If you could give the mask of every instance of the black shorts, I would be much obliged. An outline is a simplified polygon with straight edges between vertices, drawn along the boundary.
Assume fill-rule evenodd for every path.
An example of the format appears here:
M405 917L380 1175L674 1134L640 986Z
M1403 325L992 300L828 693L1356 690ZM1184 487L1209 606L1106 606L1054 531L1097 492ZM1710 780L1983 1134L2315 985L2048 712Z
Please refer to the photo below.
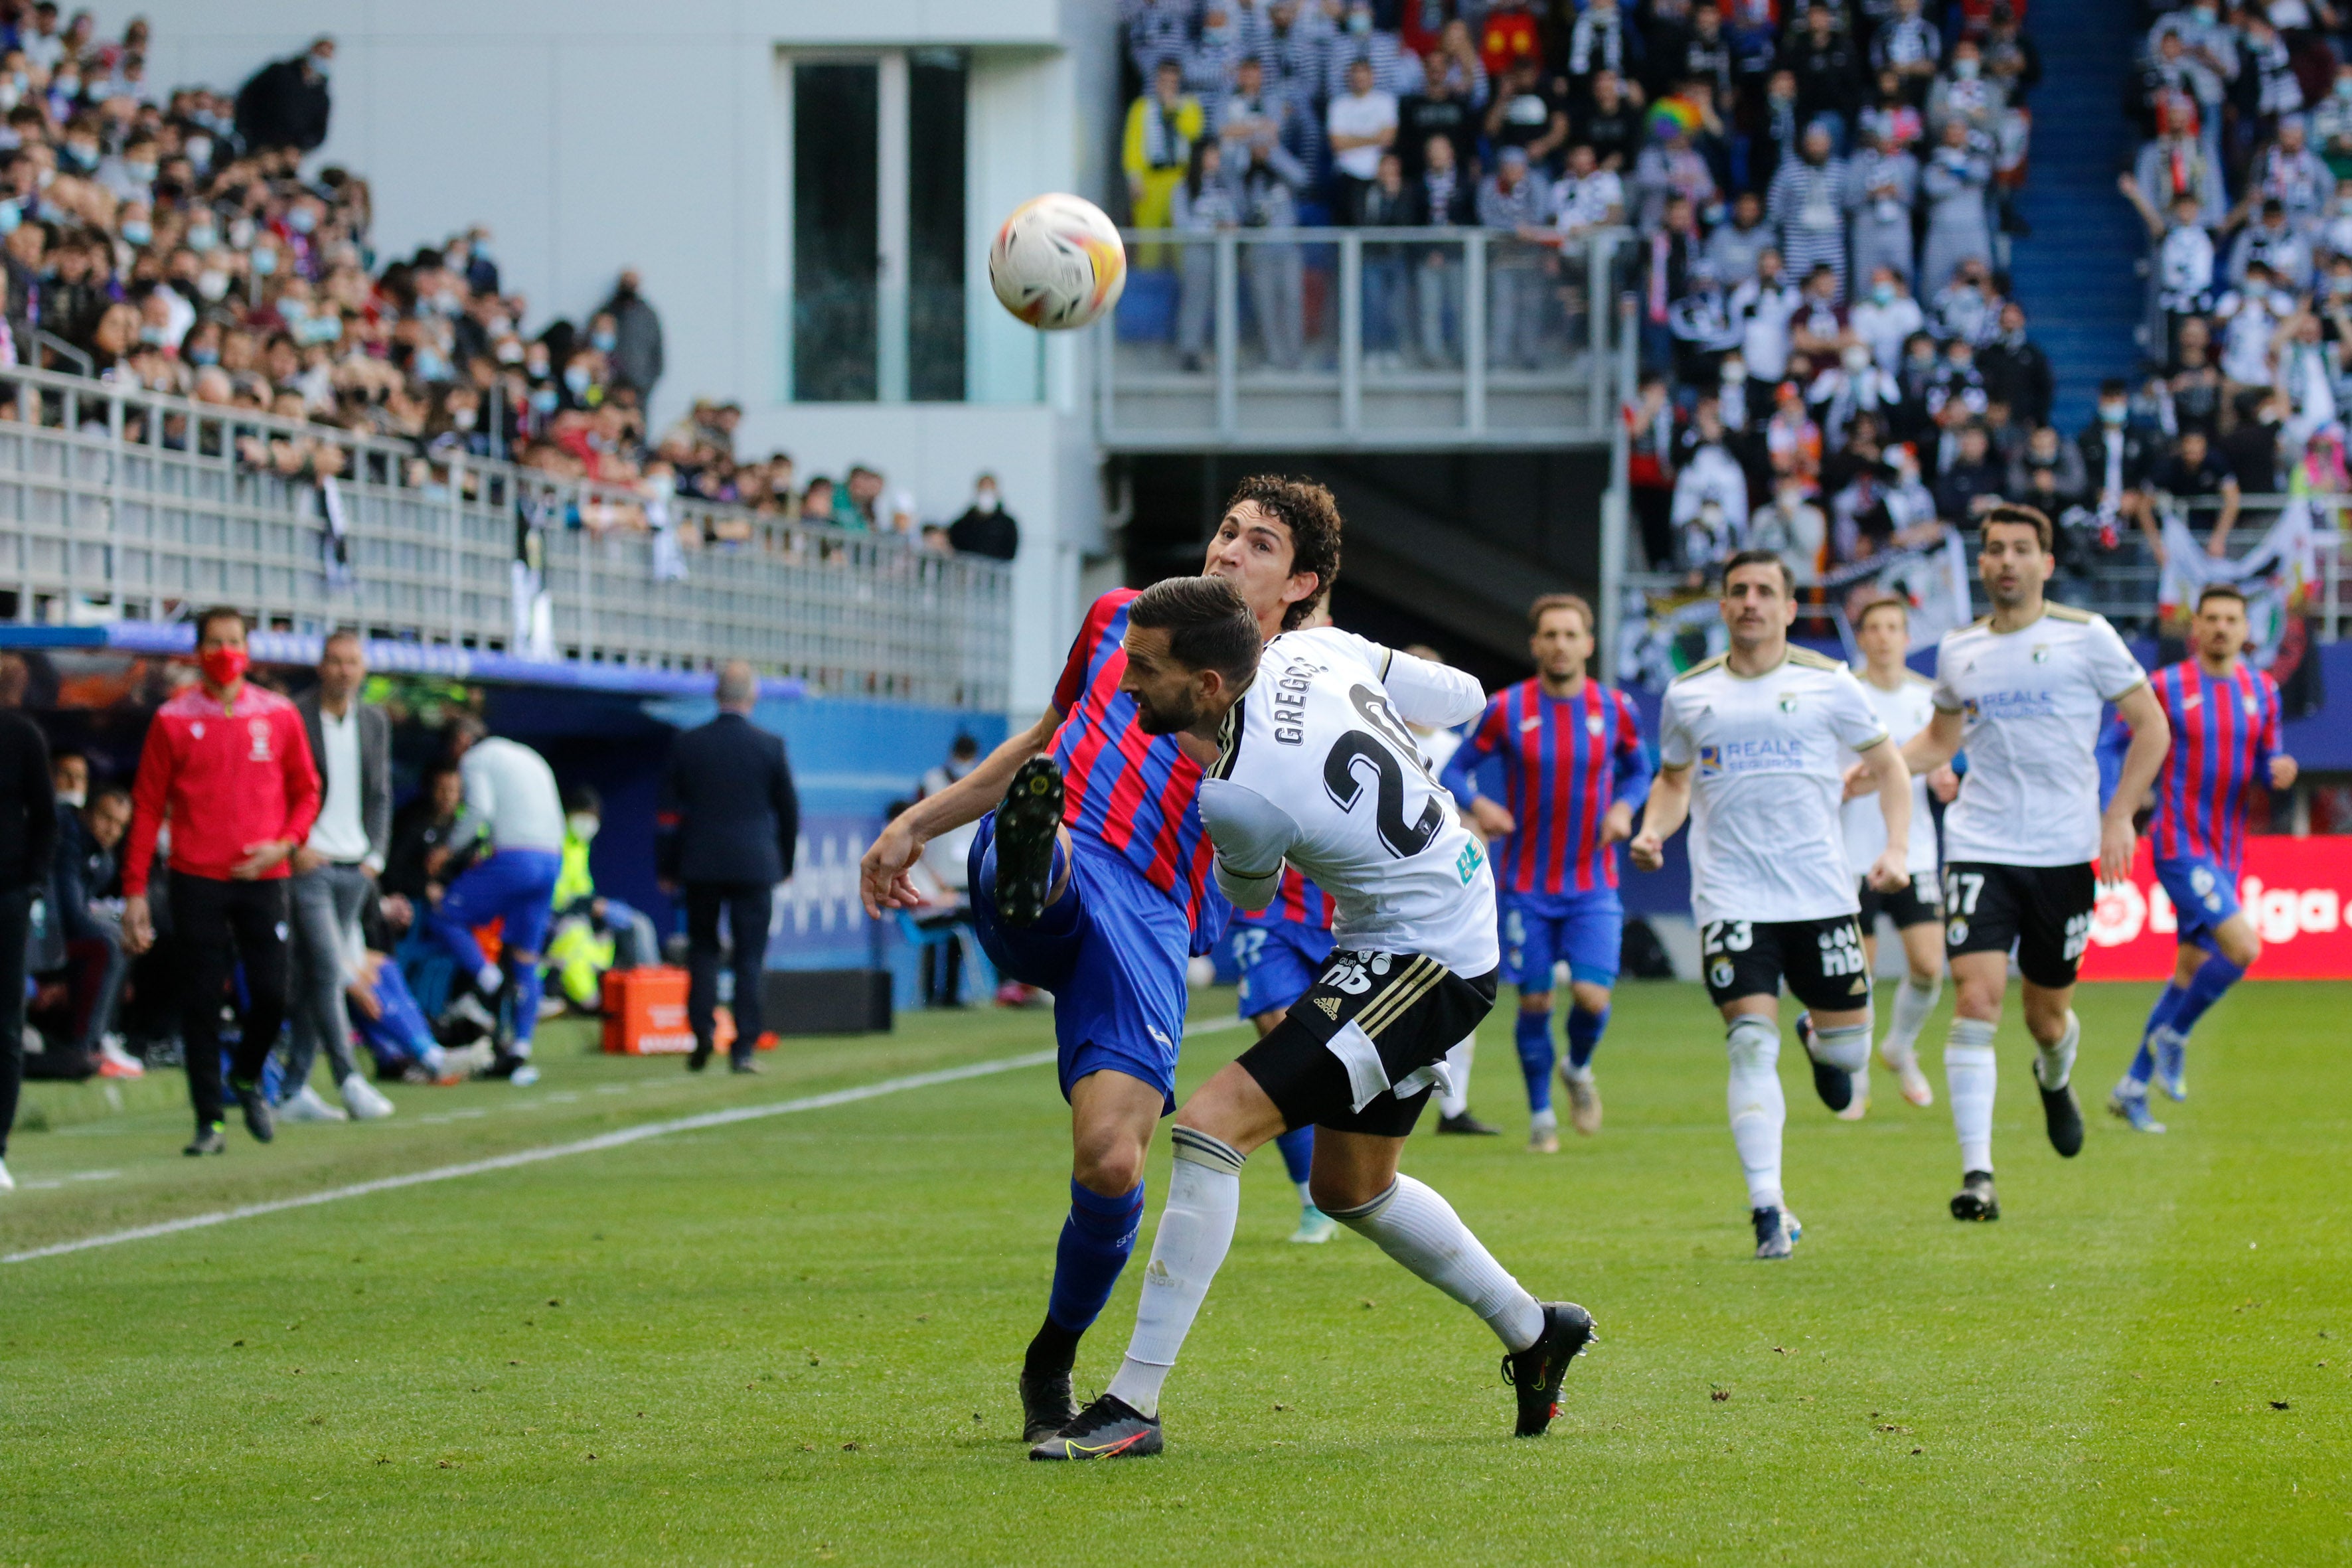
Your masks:
M1778 996L1782 982L1809 1010L1852 1011L1870 1005L1871 987L1856 919L1851 915L1781 922L1712 921L1701 927L1703 974L1711 998L1718 1006L1739 998L1758 994Z
M1984 862L1953 862L1945 868L1943 878L1947 950L1950 955L1989 952L2007 954L2014 943L2021 973L2035 984L2053 989L2074 985L2088 942L2096 898L2096 870L2091 863L2054 867L2022 867Z
M1893 893L1881 893L1872 886L1867 877L1860 879L1858 923L1864 935L1874 933L1878 916L1885 914L1898 931L1919 926L1943 922L1935 872L1914 873L1906 887Z
M1307 994L1291 1005L1284 1021L1237 1059L1283 1113L1286 1128L1314 1125L1338 1131L1401 1138L1410 1134L1434 1081L1422 1073L1473 1031L1490 1009L1496 991L1496 973L1465 979L1424 954L1336 951Z

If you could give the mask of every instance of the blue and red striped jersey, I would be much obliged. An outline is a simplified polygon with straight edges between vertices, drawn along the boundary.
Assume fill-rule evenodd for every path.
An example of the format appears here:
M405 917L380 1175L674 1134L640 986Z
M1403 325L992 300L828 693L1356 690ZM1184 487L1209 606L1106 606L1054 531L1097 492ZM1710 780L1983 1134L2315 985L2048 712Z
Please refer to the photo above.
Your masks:
M2271 676L2242 664L2227 677L2210 677L2192 660L2163 668L2151 682L2171 726L2172 742L2158 777L2151 836L2158 858L2205 856L2233 875L2242 864L2251 785L2268 784L2268 762L2280 744L2281 699Z
M1196 933L1220 931L1231 910L1210 880L1213 850L1197 814L1197 793L1202 767L1183 755L1172 736L1150 736L1141 730L1137 704L1118 689L1126 664L1123 638L1135 590L1118 589L1102 595L1091 608L1067 658L1052 701L1061 719L1050 750L1066 780L1065 822L1072 831L1090 834L1128 860L1156 888L1185 906Z
M1472 795L1471 773L1489 757L1500 757L1505 783L1502 803L1517 822L1494 863L1499 890L1559 894L1617 887L1617 857L1601 839L1604 817L1614 801L1623 799L1638 807L1653 774L1634 707L1625 695L1588 678L1578 695L1563 699L1547 697L1535 679L1497 692L1444 770L1443 781L1461 803Z
M1268 926L1285 922L1299 923L1324 930L1329 929L1333 921L1333 907L1328 896L1293 868L1285 865L1275 898L1263 911L1235 910L1234 918L1235 924Z

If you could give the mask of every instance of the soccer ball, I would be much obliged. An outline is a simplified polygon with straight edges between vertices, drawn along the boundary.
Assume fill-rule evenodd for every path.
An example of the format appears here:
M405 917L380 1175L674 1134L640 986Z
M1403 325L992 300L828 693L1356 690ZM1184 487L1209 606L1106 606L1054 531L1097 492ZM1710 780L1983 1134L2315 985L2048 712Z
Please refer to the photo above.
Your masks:
M1013 316L1034 327L1053 331L1084 328L1106 314L1121 296L1127 274L1123 243L1112 221L1094 204L1067 194L1047 194L1023 204L1002 225L989 254L989 279L998 299Z

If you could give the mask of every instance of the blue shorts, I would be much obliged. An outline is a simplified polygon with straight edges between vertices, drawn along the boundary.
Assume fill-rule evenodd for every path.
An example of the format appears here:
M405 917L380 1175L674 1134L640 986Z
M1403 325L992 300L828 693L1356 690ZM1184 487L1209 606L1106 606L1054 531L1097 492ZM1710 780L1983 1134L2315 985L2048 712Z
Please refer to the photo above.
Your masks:
M1333 951L1334 939L1330 930L1290 920L1266 924L1234 923L1230 937L1240 971L1238 997L1240 1016L1246 1020L1269 1012L1287 1009L1307 992Z
M1003 924L994 907L994 813L982 818L968 856L970 898L976 936L999 973L1053 993L1060 1086L1066 1100L1078 1079L1108 1068L1160 1088L1166 1112L1172 1112L1175 1069L1187 1007L1187 972L1192 942L1185 907L1150 884L1131 863L1089 834L1074 831L1070 889L1036 926L1024 929Z
M2214 952L2218 927L2241 911L2236 878L2205 856L2158 858L2153 865L2158 879L2177 910L2179 944L2194 945Z
M1498 899L1503 951L1502 979L1524 990L1548 992L1553 988L1556 963L1566 961L1574 981L1613 987L1620 971L1623 925L1622 907L1616 889L1602 887L1587 892L1561 894L1499 892Z
M520 952L542 954L551 912L551 899L560 870L560 856L554 851L505 848L474 863L448 886L434 917L436 924L469 932L494 919L501 921L500 946Z

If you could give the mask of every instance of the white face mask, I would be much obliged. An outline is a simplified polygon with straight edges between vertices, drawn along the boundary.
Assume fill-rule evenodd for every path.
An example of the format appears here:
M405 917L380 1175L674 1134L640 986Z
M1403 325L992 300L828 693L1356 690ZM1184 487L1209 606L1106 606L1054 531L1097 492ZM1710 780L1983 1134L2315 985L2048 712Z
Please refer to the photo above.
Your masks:
M56 798L77 809L82 808L86 803L86 790L73 790L59 793Z
M599 816L583 813L576 813L567 816L566 821L569 831L584 843L592 841L596 836L601 825Z

